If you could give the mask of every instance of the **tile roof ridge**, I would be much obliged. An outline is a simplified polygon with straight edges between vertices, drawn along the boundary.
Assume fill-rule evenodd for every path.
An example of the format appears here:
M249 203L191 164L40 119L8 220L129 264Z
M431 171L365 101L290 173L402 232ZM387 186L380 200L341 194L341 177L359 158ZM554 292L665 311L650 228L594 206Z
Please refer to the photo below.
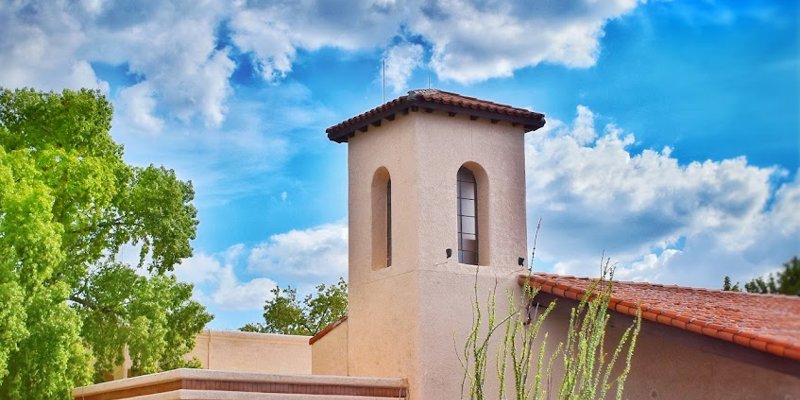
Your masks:
M529 110L519 107L513 106L509 104L496 102L491 100L480 99L476 97L469 96L453 92L439 90L439 93L452 95L460 97L465 99L472 100L501 107L504 107L532 112L534 111Z
M612 282L616 284L621 284L669 288L683 289L687 289L695 291L700 291L738 295L743 295L759 297L766 297L782 299L793 299L800 302L800 296L780 294L770 293L754 293L743 291L726 291L721 289L690 286L686 286L675 284L658 283L645 281L631 281L613 280ZM596 281L601 279L594 277L582 277L542 272L533 272L529 276L540 276L548 278L575 279Z
M435 88L422 88L420 89L415 89L409 90L407 94L410 95L420 94L431 93L448 93Z
M480 102L488 105L492 105L496 106L522 110L531 111L523 108L513 106L509 104L501 103L490 100L481 99L473 96L469 96L459 93L444 90L435 88L424 88L422 89L416 89L408 91L408 96L439 94L455 96L466 100L470 100Z

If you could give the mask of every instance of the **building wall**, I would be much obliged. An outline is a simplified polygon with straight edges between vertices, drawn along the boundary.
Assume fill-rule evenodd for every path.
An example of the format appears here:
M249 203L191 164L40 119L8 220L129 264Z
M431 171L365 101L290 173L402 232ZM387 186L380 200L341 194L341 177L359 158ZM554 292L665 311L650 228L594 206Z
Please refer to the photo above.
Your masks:
M481 182L481 174L475 173L479 186L478 217L479 231L482 224L488 234L480 237L479 242L488 241L489 260L480 264L493 267L518 269L518 257L526 258L527 246L525 195L524 137L522 128L512 126L504 121L494 124L484 119L471 120L465 115L450 117L445 113L430 113L418 112L415 121L416 142L415 151L417 173L416 182L420 229L417 231L419 247L417 263L418 269L437 270L436 265L445 261L444 252L447 247L457 251L457 193L456 174L460 167L466 164L479 165L486 175L486 182ZM480 199L481 183L488 187L488 199Z
M632 371L626 385L625 397L629 399L657 399L661 400L700 399L735 399L750 400L767 399L800 400L800 378L761 367L732 358L701 351L690 346L680 339L671 339L658 335L643 333L637 345L632 365ZM621 328L617 328L615 337L621 333Z
M204 330L197 336L195 349L187 355L187 359L196 358L201 362L203 368L228 371L255 372L282 374L311 374L312 369L311 354L311 347L308 343L310 336L279 335L233 331Z
M418 168L427 173L420 176L420 219L427 222L426 228L420 230L420 250L418 262L419 297L431 307L423 307L420 313L419 351L421 371L415 386L413 381L410 388L413 396L415 392L423 398L455 398L461 395L461 385L464 374L456 349L461 350L472 327L474 310L473 301L476 295L485 313L489 293L495 293L495 312L500 316L508 313L508 292L517 295L521 292L515 277L525 271L527 246L526 229L524 148L522 130L507 123L494 124L485 120L472 121L466 116L449 117L445 115L420 113L418 120ZM488 225L488 236L480 236L479 241L488 241L488 264L481 267L459 264L455 258L445 259L444 248L457 249L456 171L466 163L478 163L487 176L483 183L477 173L478 185L488 185L488 202L479 205L479 224ZM498 381L494 373L487 380L487 389L490 396L498 391ZM499 348L502 335L496 334L490 348ZM495 351L489 353L489 370L494 371ZM526 258L522 266L517 265L519 257Z
M348 321L344 320L312 344L312 374L317 375L332 375L347 376L348 375Z
M445 113L418 111L399 117L349 139L350 305L348 337L349 375L358 376L407 377L412 398L458 398L463 374L453 346L457 337L466 337L471 327L473 310L470 302L477 276L481 288L491 288L498 280L498 303L503 307L506 290L519 291L514 278L525 267L516 265L518 258L526 255L524 148L522 129L503 122L495 124L485 120L472 121L465 115L449 116ZM476 177L488 194L478 206L481 252L489 252L488 259L482 256L483 267L458 264L456 181L457 170L466 163L479 165L485 181L476 172ZM375 270L371 266L371 185L374 173L380 166L388 169L392 184L392 267ZM446 259L447 248L453 250L453 258Z
M649 322L643 320L643 329L638 337L630 373L626 381L624 395L625 399L689 400L694 399L737 399L746 400L769 399L800 400L800 378L741 360L741 353L753 352L756 357L785 363L787 360L729 343ZM559 299L557 307L542 326L542 332L549 332L548 345L551 351L558 341L565 341L569 318L569 311L574 302L566 299ZM605 343L607 353L612 353L624 331L633 322L631 318L618 316L612 313L612 321L606 332L607 338ZM554 376L563 376L563 365L560 359L554 367ZM620 371L625 360L620 360L617 364L616 373ZM613 398L616 386L609 397Z
M349 186L349 227L348 348L349 374L353 376L394 377L415 377L418 311L417 280L415 274L418 249L418 212L416 187L417 173L413 155L415 139L413 116L398 116L393 122L384 121L380 128L372 128L366 133L359 133L348 142ZM371 189L374 174L381 166L389 171L392 187L392 264L389 268L372 269Z

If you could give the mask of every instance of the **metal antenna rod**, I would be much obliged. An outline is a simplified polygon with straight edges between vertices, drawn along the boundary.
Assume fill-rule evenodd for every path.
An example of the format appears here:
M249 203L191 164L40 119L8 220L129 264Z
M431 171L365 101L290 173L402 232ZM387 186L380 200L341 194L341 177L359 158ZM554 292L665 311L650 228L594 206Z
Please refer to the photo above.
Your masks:
M385 93L386 89L385 74L385 60L382 60L382 103L385 103Z

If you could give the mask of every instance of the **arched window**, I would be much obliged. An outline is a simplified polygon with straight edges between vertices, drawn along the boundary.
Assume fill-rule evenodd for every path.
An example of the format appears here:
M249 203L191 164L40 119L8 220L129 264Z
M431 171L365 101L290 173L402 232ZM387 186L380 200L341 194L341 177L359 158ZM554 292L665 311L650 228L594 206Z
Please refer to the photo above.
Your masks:
M382 166L375 172L372 185L372 259L373 269L385 268L391 266L392 262L392 242L391 181L388 170Z
M477 184L474 174L468 168L462 167L458 170L457 177L458 224L458 257L460 263L477 265L479 261L479 249L477 203Z

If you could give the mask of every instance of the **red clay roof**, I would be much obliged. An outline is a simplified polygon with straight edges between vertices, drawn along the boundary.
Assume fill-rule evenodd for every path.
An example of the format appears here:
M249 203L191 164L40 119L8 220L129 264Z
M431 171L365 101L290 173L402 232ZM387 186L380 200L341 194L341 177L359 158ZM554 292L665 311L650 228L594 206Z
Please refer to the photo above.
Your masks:
M383 119L393 120L398 112L408 113L409 110L414 111L421 109L428 111L438 110L448 112L451 116L457 114L466 114L473 118L485 118L494 122L505 121L518 125L526 131L536 130L544 125L545 121L543 114L520 108L435 89L411 90L405 95L330 127L326 130L329 139L339 143L345 142L358 131L366 132L370 125L379 126Z
M708 336L784 357L800 361L800 296L767 295L732 292L636 282L615 282L608 308L623 314L636 316L637 304L640 304L643 319ZM542 292L577 300L581 299L593 280L552 274L536 273L530 276L531 286L539 288ZM520 276L519 283L523 285L528 276Z

